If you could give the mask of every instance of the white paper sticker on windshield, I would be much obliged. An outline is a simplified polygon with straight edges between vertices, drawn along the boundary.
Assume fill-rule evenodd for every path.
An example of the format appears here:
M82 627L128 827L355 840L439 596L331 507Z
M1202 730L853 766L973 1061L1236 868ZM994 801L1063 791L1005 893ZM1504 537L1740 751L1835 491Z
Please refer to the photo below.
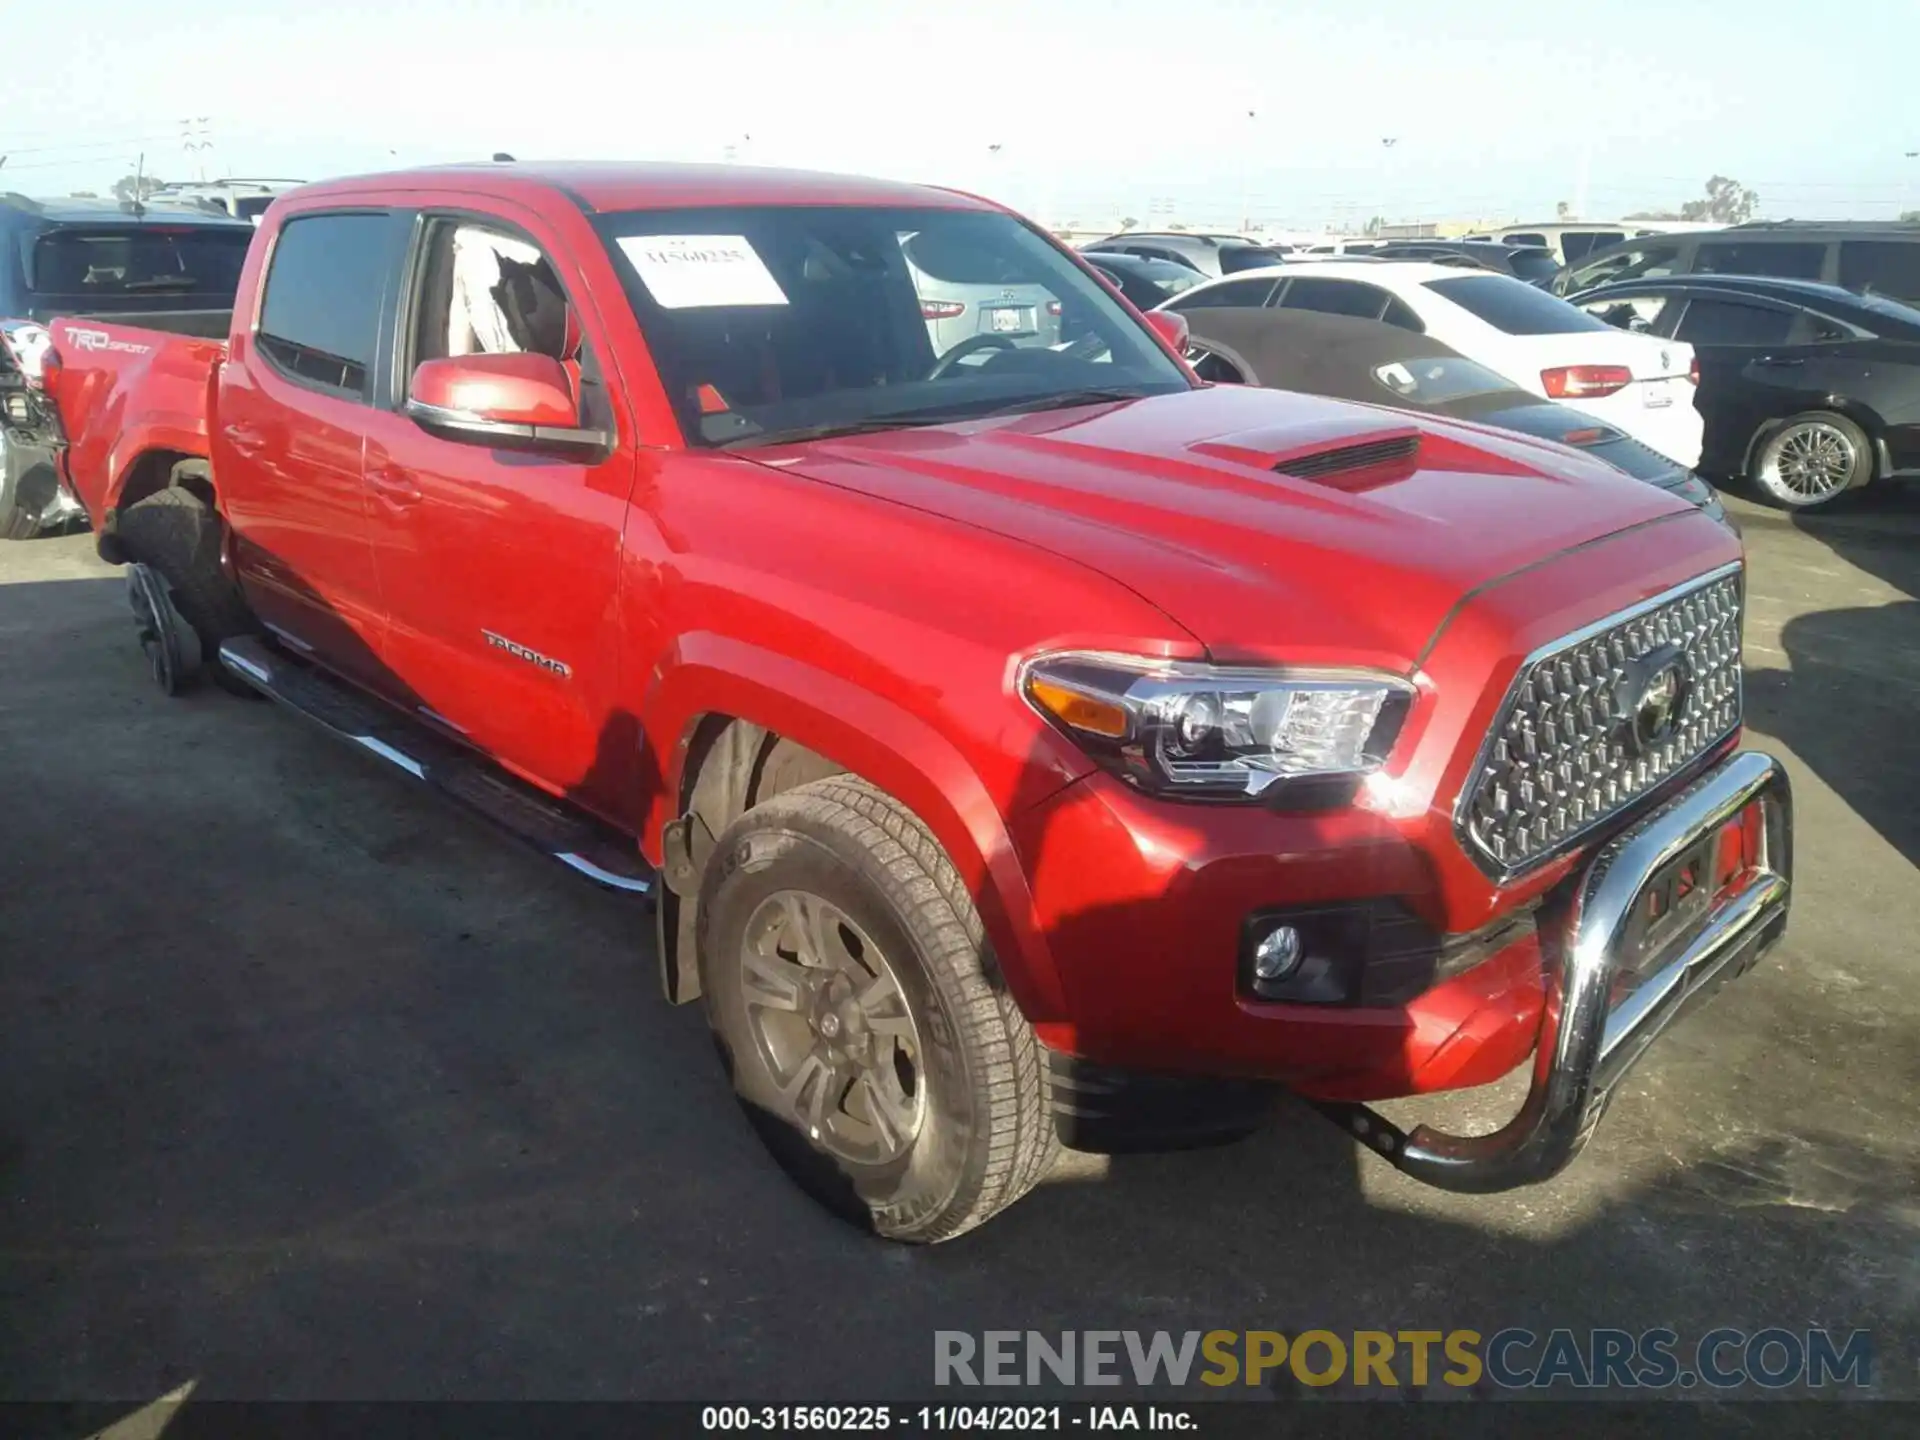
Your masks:
M668 235L619 238L618 243L657 303L667 309L724 306L780 305L789 303L779 284L745 237L736 235Z

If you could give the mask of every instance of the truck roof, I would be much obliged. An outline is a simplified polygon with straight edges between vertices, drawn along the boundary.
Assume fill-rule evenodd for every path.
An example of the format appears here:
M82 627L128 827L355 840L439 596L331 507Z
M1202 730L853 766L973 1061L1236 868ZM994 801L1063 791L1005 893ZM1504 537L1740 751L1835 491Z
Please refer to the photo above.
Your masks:
M364 191L372 187L456 191L482 189L499 197L526 199L562 197L594 213L642 209L737 205L873 205L995 210L993 203L961 192L929 186L828 173L730 164L691 164L656 162L512 162L454 164L331 179L286 193L302 197Z
M0 195L0 212L9 209L49 225L110 223L120 225L147 222L172 226L184 224L233 229L244 224L223 213L214 213L193 204L168 197L155 197L138 207L109 198L69 197L35 199L12 191Z

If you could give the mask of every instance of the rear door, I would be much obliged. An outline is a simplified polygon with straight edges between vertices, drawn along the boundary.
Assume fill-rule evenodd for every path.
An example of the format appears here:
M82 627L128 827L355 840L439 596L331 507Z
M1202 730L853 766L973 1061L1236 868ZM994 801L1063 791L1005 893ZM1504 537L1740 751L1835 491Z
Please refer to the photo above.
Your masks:
M616 820L638 752L615 743L608 726L618 682L617 592L623 528L637 464L633 429L599 370L610 350L599 315L566 279L578 266L537 214L476 197L421 213L411 248L394 379L367 418L367 469L376 562L389 618L386 660L421 714L486 752L522 776ZM584 425L615 431L622 437L602 455L582 457L504 449L427 432L403 411L408 379L421 361L464 353L544 353L562 361L572 377Z
M218 376L209 434L216 484L235 533L235 562L256 612L287 644L365 685L388 688L380 660L385 619L370 544L369 508L363 478L363 443L375 387L386 375L379 342L395 299L407 236L406 217L390 210L356 209L300 212L287 218L272 238L259 312L249 332L234 335Z
M1701 381L1696 404L1707 426L1707 466L1733 472L1743 467L1746 445L1762 421L1801 408L1813 398L1806 395L1809 357L1846 341L1846 334L1832 323L1798 309L1752 297L1694 294L1688 296L1672 330L1676 338L1692 346L1700 368Z

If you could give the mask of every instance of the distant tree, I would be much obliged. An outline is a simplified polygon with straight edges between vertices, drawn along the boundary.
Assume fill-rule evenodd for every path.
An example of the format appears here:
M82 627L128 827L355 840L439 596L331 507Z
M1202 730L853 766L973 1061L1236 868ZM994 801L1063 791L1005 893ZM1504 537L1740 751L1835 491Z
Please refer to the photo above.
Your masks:
M1178 222L1170 222L1167 228L1170 231L1183 231L1188 228L1182 223Z
M1901 213L1898 219L1902 222L1920 223L1920 210L1910 210Z
M71 198L80 198L95 199L99 198L98 193L90 190L75 190L70 192Z
M129 174L116 181L112 187L113 196L123 203L147 199L164 186L164 181L152 174L137 175Z
M1369 218L1364 227L1364 233L1369 236L1378 235L1386 222L1383 216L1376 215Z
M1556 201L1556 219L1564 222L1572 217L1572 209L1570 203L1565 200Z
M1683 218L1677 211L1639 211L1631 213L1622 218L1628 220L1677 221Z
M1681 206L1680 218L1685 221L1710 221L1723 224L1739 224L1752 219L1758 204L1757 193L1732 178L1716 174L1707 181L1705 199L1687 202Z
M1119 230L1124 233L1134 228L1140 223L1137 218L1129 216L1121 219L1119 223Z

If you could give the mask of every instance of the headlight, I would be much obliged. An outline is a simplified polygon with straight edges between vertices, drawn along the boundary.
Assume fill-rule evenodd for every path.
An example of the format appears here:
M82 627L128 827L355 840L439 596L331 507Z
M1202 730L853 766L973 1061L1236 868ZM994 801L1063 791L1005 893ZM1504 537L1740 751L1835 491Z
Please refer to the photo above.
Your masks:
M1382 765L1411 703L1413 686L1401 678L1370 672L1239 669L1102 654L1064 653L1039 658L1025 666L1020 683L1030 703L1092 755L1127 780L1157 794L1203 798L1244 798L1262 795L1279 781L1363 776Z

